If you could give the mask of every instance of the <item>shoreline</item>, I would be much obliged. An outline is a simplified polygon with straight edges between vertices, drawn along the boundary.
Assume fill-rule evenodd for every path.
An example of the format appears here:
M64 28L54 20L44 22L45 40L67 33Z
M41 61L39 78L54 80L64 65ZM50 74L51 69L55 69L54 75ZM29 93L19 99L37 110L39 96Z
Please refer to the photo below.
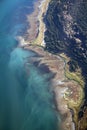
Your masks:
M42 47L35 45L28 45L30 46L25 46L24 49L28 50L33 51L39 55L38 57L32 57L31 60L32 63L40 61L39 63L39 67L42 64L46 65L53 74L55 74L55 75L51 81L52 82L52 86L50 86L52 90L55 95L55 99L54 99L56 103L55 102L55 107L56 107L58 112L59 112L61 118L60 121L61 119L60 125L61 129L65 130L69 129L67 130L75 130L76 124L77 120L78 122L77 118L76 108L79 109L80 104L81 106L82 98L81 96L83 93L81 86L75 81L67 79L67 77L65 77L65 69L64 71L65 64L63 60L59 55L55 55L45 51L44 50ZM76 114L74 118L73 117L73 116L72 111L74 112ZM71 112L71 108L72 110Z
M45 46L44 37L44 33L46 29L46 26L43 20L43 18L45 15L47 11L50 0L42 0L42 1L39 7L39 13L38 17L39 25L39 33L37 37L34 41L34 44L41 45L41 46Z
M41 0L43 1L39 0L38 2L34 4L34 9L33 13L32 13L28 16L27 16L29 24L30 22L30 27L27 31L27 36L25 33L24 38L20 36L21 37L17 37L17 39L19 42L19 47L23 47L25 49L33 51L42 56L42 58L36 58L34 57L30 60L32 60L32 63L37 60L40 59L40 64L44 64L48 66L51 72L55 73L56 74L52 81L52 87L53 91L55 94L55 98L57 110L60 112L61 118L61 129L66 130L75 130L75 121L73 121L73 119L71 111L71 106L74 110L77 107L79 107L81 100L82 96L80 99L79 96L82 95L83 97L83 93L82 89L79 88L81 87L79 84L72 80L69 80L65 75L65 64L63 58L60 58L62 57L57 55L57 56L43 50L45 49L41 48L45 46L44 38L44 34L46 27L44 22L43 21L43 13L45 16L46 10L47 12L48 5L50 1L51 0ZM76 90L76 93L77 97L73 97L75 96L74 94ZM76 110L73 111L76 112ZM76 114L75 112L74 116ZM29 33L30 31L30 35ZM78 101L79 99L79 103ZM77 118L76 116L75 118ZM77 122L77 119L76 120Z
M38 2L35 2L34 5L34 10L31 14L27 15L27 22L29 23L29 27L26 31L26 32L23 36L19 36L15 38L19 41L21 47L22 46L32 44L36 44L44 47L45 46L44 37L44 33L46 29L46 26L43 20L44 15L45 15L48 8L48 7L50 0L38 0Z

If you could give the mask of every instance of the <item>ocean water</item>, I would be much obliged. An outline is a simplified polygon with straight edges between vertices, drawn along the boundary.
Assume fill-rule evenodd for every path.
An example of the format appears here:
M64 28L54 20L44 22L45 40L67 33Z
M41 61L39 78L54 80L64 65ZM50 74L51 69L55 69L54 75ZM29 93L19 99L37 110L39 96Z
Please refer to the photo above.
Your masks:
M49 85L50 87L50 82L47 82L46 76L44 77L35 66L30 63L26 63L28 62L28 58L34 56L35 54L34 52L28 51L22 49L17 47L18 43L18 42L15 38L15 36L23 34L28 26L28 24L26 21L26 15L32 12L33 10L33 2L36 0L1 0L0 3L0 130L58 130L58 120L57 113L52 106L53 106L53 100L52 93L48 91Z

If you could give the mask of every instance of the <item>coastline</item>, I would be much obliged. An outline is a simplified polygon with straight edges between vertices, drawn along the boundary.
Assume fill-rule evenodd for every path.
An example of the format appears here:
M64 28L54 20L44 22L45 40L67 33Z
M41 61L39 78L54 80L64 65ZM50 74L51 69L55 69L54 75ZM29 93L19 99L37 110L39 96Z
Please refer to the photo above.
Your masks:
M43 17L45 14L47 10L50 0L41 0L43 1L39 0L38 2L34 4L34 11L31 15L27 16L28 20L28 21L30 24L30 28L29 28L24 36L25 37L18 37L19 43L20 43L19 46L24 48L35 52L42 57L33 57L31 60L33 64L34 61L38 61L41 60L40 63L40 64L44 64L48 66L50 71L54 73L55 75L55 76L52 81L52 89L55 94L55 98L57 107L57 109L59 112L61 116L61 129L66 130L75 130L75 123L76 123L78 119L77 119L76 108L80 109L79 108L80 104L81 106L82 98L84 97L82 88L81 87L78 83L72 80L68 79L65 75L65 64L63 58L61 58L61 56L51 54L51 53L44 51L43 47L45 46L44 37L44 33L46 29L45 24L43 21ZM75 114L76 114L74 121L73 120L71 109L72 107ZM75 94L77 95L75 98ZM82 95L82 97L79 96Z
M38 2L35 2L34 5L34 10L31 14L27 15L27 21L29 24L29 28L27 29L25 34L23 35L25 36L19 36L15 38L19 41L21 47L22 46L23 46L31 44L36 44L44 47L45 46L44 37L44 33L46 29L45 22L44 24L43 18L46 13L47 9L48 9L48 5L50 1L51 0L38 0Z
M37 45L45 46L44 37L44 33L46 29L45 23L43 22L43 18L45 15L47 11L50 0L43 0L40 5L39 8L39 13L38 17L39 25L39 32L37 37L34 41L34 44L39 44Z
M69 129L70 130L75 130L76 124L78 122L76 110L79 109L80 106L82 102L83 94L83 90L79 84L75 81L67 79L67 77L65 75L65 64L63 60L60 56L52 54L48 52L44 51L45 50L41 47L36 45L28 45L30 46L25 46L24 49L28 50L33 51L38 54L38 57L33 57L29 60L33 63L38 62L40 63L35 67L38 67L42 65L43 64L49 68L49 69L55 76L52 78L51 83L50 89L52 90L55 96L55 99L53 99L57 102L55 103L58 113L59 111L60 117L61 118L60 121L61 121L60 124L61 129L65 130ZM74 118L73 115L73 111L74 113ZM82 94L82 98L81 96Z

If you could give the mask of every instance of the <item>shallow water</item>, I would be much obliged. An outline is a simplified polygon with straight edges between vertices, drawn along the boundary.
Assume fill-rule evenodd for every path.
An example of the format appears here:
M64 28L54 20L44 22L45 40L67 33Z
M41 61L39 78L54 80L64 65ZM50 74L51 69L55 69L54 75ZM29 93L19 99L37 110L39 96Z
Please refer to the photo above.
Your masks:
M26 21L26 14L32 13L33 9L33 4L34 0L3 0L1 1L0 2L0 130L58 130L58 125L57 114L53 108L52 109L53 104L52 99L52 94L48 91L49 85L50 87L50 82L47 82L46 76L44 77L35 66L32 65L32 63L26 63L28 62L28 58L33 56L35 55L33 52L24 50L21 48L17 48L18 43L19 42L15 40L15 36L20 35L22 35L28 24ZM27 9L26 6L31 7Z

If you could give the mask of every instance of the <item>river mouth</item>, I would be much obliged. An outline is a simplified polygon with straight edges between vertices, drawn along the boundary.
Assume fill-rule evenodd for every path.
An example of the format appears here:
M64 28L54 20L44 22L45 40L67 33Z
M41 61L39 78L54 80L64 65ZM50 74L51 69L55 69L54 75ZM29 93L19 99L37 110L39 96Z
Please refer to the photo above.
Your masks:
M34 1L33 2L30 0L28 3L24 0L21 2L18 0L11 2L11 0L4 0L4 2L0 2L0 5L4 8L1 8L0 29L0 81L0 130L49 130L58 129L58 123L57 116L56 112L52 106L54 105L52 92L49 91L50 83L50 79L48 82L47 78L51 76L50 75L46 69L46 73L42 73L41 68L38 68L28 60L30 57L34 57L36 55L34 52L25 50L19 47L17 47L18 43L18 41L14 39L16 35L19 34L19 30L23 29L25 26L23 21L18 21L14 23L13 16L12 12L16 12L13 14L16 14L16 18L19 17L19 13L14 11L18 10L17 9L19 5L23 6L25 2L25 5L29 4L31 9L30 11L32 10L32 6Z

